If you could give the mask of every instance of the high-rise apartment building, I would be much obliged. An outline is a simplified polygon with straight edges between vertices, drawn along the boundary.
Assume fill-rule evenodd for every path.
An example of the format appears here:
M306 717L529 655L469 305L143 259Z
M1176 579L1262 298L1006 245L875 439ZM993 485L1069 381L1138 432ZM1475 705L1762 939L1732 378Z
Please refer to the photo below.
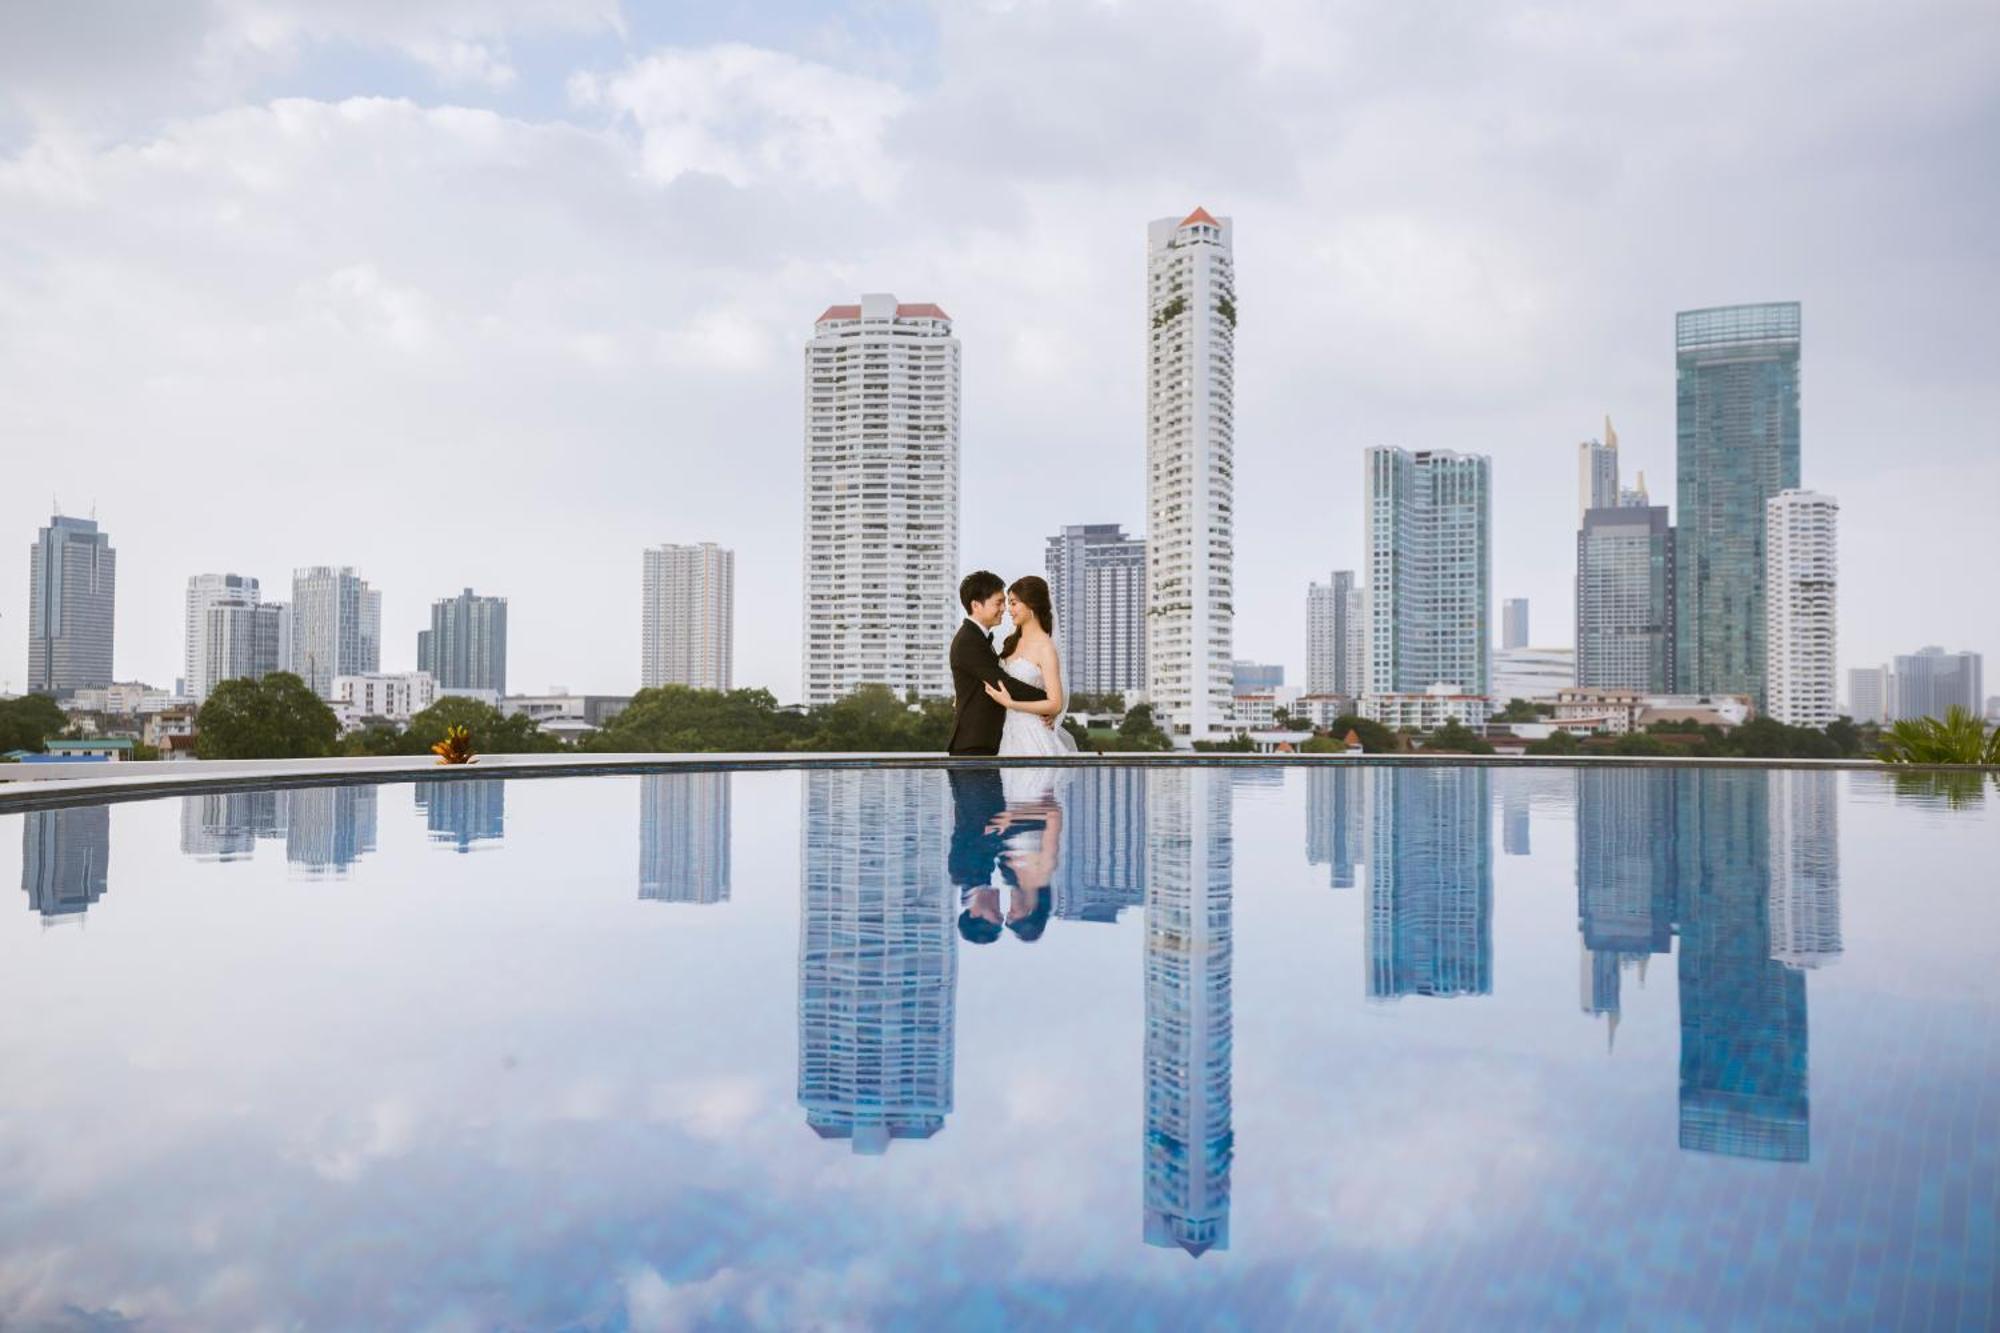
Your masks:
M321 698L330 698L334 680L339 676L375 674L380 668L380 595L349 567L314 566L294 570L292 606L292 668Z
M112 685L115 617L116 554L94 520L55 515L31 548L27 691L62 697L80 689Z
M1929 717L1942 720L1953 705L1962 708L1975 717L1980 716L1983 694L1983 657L1977 652L1948 652L1936 645L1921 648L1915 655L1898 655L1894 660L1895 720Z
M454 597L433 602L430 628L418 633L417 670L431 674L440 691L491 690L500 695L506 694L507 630L507 601L504 597L478 596L469 587Z
M1185 218L1154 220L1148 229L1148 695L1164 727L1181 743L1226 731L1231 709L1230 663L1233 656L1233 341L1236 319L1231 221L1198 208Z
M1618 444L1617 437L1608 415L1605 420L1603 440L1585 440L1578 445L1579 463L1579 527L1588 509L1613 507L1620 503Z
M1529 643L1529 603L1527 598L1510 598L1503 601L1502 616L1502 637L1501 648L1506 649L1518 649L1527 647Z
M219 678L209 675L210 609L219 606L238 608L255 607L260 601L258 580L236 574L197 574L189 578L186 595L183 682L186 695L197 701L205 700Z
M1672 693L1675 677L1675 589L1677 568L1673 533L1666 506L1632 506L1586 509L1577 540L1576 608L1576 685L1588 687L1631 689L1656 693Z
M1748 693L1762 706L1766 702L1765 587L1765 505L1775 493L1800 487L1800 306L1790 302L1686 311L1677 314L1677 688L1688 693Z
M931 698L949 696L948 644L963 616L958 603L960 348L947 313L933 303L900 304L892 294L868 294L858 304L830 306L817 320L805 356L805 594L803 610L803 699L809 705L831 703L867 683Z
M1420 694L1434 684L1449 683L1473 697L1490 693L1490 460L1484 456L1437 450L1413 452L1391 446L1365 450L1365 500L1369 665L1366 695Z
M1767 501L1765 616L1767 713L1786 725L1823 728L1838 716L1836 692L1837 588L1837 502L1831 497L1805 490L1786 490Z
M1066 688L1072 693L1129 693L1144 690L1146 658L1146 544L1143 539L1128 537L1117 524L1068 525L1047 541L1046 570L1056 621L1055 636L1061 656Z
M222 597L211 601L202 617L201 652L196 677L190 678L189 693L199 701L225 680L242 678L257 679L285 668L287 640L290 632L289 614L286 605L258 602L252 598Z
M1855 723L1885 724L1895 719L1896 695L1895 673L1889 665L1850 669L1848 674L1847 712Z
M730 690L733 679L733 591L734 553L711 542L689 545L663 544L643 552L641 685L645 688L673 685L712 690Z
M1364 691L1367 643L1364 594L1353 571L1333 571L1327 584L1309 584L1307 607L1307 693L1357 697Z

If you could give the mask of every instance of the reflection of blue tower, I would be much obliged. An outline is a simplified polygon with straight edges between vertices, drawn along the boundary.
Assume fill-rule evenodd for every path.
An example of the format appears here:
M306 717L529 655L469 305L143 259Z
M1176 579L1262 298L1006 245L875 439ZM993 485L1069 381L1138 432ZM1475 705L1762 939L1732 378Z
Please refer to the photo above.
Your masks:
M453 845L460 854L472 851L474 843L501 840L504 835L504 781L497 779L419 781L414 788L417 809L425 815L430 841Z
M1114 922L1122 908L1143 904L1145 896L1146 799L1145 769L1108 768L1079 768L1065 774L1060 795L1065 818L1063 840L1054 887L1054 914L1061 919L1097 922Z
M333 786L288 790L281 793L288 862L312 874L343 874L362 856L376 850L378 789L374 786Z
M1385 767L1370 773L1377 781L1370 818L1367 955L1369 998L1378 1000L1414 994L1443 997L1491 993L1491 851L1487 769L1428 767Z
M1685 1149L1780 1161L1807 1161L1809 1154L1806 1000L1804 974L1771 959L1768 905L1770 791L1766 773L1700 771L1675 773L1679 820L1676 840L1683 859L1679 884L1682 916L1679 967L1681 1034L1680 1091L1680 1146Z
M1310 767L1306 772L1307 858L1309 865L1330 865L1330 887L1347 888L1355 886L1355 866L1363 862L1362 844L1365 833L1367 808L1365 796L1369 774L1364 770L1346 764Z
M639 897L643 900L704 904L727 902L730 895L731 794L729 773L650 774L641 778L640 878Z
M1633 966L1642 970L1647 956L1670 952L1673 931L1675 870L1673 838L1676 787L1668 774L1641 768L1589 768L1576 773L1577 873L1579 925L1584 954L1582 1007L1586 1013L1608 1015L1614 1033L1620 1010L1621 971Z
M1510 772L1501 774L1499 794L1502 808L1502 849L1506 856L1531 856L1531 813L1530 792L1524 780L1528 775L1523 772Z
M257 839L285 836L278 790L239 792L204 792L182 797L181 852L201 860L232 861L251 857Z
M107 888L109 841L109 806L89 805L24 812L22 882L32 910L39 912L45 925L81 920L89 907L103 897Z
M1232 867L1230 774L1202 769L1179 769L1150 773L1146 926L1146 1161L1144 1238L1149 1246L1179 1246L1193 1255L1228 1247L1232 1129Z
M930 1137L941 1129L953 1103L956 954L953 937L954 902L945 872L949 824L942 775L921 770L874 770L857 772L813 771L803 774L798 1097L811 1128L823 1138L847 1138L857 1153L883 1153L893 1139Z

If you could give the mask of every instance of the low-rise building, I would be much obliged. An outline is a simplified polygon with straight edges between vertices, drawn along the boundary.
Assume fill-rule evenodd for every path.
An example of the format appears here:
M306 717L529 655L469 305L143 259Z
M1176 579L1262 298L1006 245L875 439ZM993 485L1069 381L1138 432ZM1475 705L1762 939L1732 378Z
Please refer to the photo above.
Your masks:
M143 719L141 737L144 744L165 751L167 739L175 737L190 737L194 735L197 710L190 704L150 714Z
M435 679L427 671L335 676L329 701L346 726L349 718L355 723L372 718L404 723L436 702L437 694Z
M1672 721L1732 728L1750 720L1756 713L1750 696L1739 694L1688 695L1649 694L1633 690L1575 687L1557 693L1552 720L1566 730L1581 730L1585 724L1600 734L1620 735L1642 731L1655 722Z
M1493 677L1492 698L1504 705L1514 699L1545 701L1553 698L1560 691L1576 684L1576 654L1574 648L1521 646L1496 650L1492 657Z
M134 740L128 737L93 739L50 739L45 742L45 754L50 762L70 760L117 762L130 760L135 746Z
M1451 721L1470 728L1483 728L1487 724L1492 708L1492 700L1488 696L1465 693L1457 683L1436 683L1419 693L1388 693L1365 696L1362 701L1362 716L1394 730L1416 732L1431 732Z
M631 696L574 694L558 687L545 694L506 696L499 705L505 716L526 715L545 731L568 740L598 729L625 709L631 702Z
M1353 696L1335 693L1304 694L1292 704L1290 711L1293 717L1302 723L1318 730L1329 729L1338 718L1356 715L1356 702Z

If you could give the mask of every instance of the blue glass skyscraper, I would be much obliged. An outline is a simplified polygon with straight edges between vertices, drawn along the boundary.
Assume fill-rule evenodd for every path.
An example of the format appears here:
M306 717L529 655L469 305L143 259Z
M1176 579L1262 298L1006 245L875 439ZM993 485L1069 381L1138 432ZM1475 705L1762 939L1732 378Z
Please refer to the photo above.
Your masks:
M1685 693L1746 693L1762 703L1764 688L1764 541L1766 501L1780 491L1800 487L1800 305L1785 302L1687 311L1676 315L1677 382L1676 687Z

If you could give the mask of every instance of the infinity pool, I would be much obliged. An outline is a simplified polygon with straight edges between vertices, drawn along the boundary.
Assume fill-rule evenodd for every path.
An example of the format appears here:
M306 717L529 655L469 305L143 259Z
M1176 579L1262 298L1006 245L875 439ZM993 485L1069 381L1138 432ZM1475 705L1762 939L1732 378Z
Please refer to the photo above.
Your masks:
M0 879L24 890L0 921L0 1328L613 1329L671 1327L1457 1327L1815 1325L1988 1329L2000 1320L2000 786L1862 772L1632 768L1262 768L794 771L439 782L234 793L0 815Z

